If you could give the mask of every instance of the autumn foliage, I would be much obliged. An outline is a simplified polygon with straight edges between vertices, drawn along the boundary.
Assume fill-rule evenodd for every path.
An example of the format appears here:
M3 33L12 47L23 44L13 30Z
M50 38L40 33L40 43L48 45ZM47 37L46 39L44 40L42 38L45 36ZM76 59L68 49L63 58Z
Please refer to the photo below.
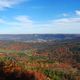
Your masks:
M30 71L24 70L22 70L22 68L18 66L10 66L14 64L12 64L7 66L4 62L0 62L0 80L45 80L46 78L47 77L43 74L39 72Z

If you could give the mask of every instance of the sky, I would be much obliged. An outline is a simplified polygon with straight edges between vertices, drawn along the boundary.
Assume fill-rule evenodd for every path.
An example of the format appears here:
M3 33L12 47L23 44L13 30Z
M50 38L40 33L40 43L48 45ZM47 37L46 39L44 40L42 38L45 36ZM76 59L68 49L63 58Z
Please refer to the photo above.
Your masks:
M80 34L80 0L0 0L0 34Z

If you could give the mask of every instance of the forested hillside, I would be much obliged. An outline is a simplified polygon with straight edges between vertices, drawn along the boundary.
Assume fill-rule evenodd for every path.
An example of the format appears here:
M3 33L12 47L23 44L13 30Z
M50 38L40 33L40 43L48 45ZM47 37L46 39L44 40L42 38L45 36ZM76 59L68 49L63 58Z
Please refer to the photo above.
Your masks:
M78 40L61 40L41 42L26 42L10 41L5 41L1 40L0 43L0 80L23 80L21 79L28 80L80 80L80 41Z

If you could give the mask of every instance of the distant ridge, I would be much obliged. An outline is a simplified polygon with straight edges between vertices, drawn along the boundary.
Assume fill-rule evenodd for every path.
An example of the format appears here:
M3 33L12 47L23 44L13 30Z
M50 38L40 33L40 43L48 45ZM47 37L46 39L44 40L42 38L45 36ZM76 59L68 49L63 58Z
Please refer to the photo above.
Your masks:
M6 40L19 41L48 41L51 40L49 41L54 40L63 40L76 39L80 40L80 34L0 34L0 40Z

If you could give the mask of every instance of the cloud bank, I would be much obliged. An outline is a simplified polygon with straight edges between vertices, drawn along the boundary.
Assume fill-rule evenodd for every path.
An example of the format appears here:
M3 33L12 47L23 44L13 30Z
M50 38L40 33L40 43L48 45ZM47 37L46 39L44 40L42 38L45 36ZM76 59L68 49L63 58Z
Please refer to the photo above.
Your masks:
M20 34L24 34L22 33L26 34L30 33L28 34L33 33L80 33L80 18L63 18L55 19L47 21L44 23L38 23L33 20L28 16L22 15L17 15L19 16L14 16L12 21L8 21L1 19L0 20L0 24L4 26L6 28L1 30L0 29L0 33L5 33L3 34L7 33L11 33L16 34L16 33Z
M75 11L76 15L80 16L80 10L77 10Z
M6 8L10 8L14 6L15 5L19 4L25 1L26 0L0 0L0 10L2 10Z

